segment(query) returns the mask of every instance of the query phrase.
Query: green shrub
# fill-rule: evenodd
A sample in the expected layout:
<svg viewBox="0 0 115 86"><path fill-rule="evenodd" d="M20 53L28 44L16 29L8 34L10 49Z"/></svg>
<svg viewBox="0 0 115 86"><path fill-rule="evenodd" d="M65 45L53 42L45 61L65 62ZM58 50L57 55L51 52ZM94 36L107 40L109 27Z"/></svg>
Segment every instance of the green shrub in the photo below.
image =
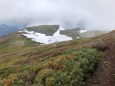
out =
<svg viewBox="0 0 115 86"><path fill-rule="evenodd" d="M0 70L0 78L3 79L9 76L10 74L15 72L15 68L12 66L5 68Z"/></svg>
<svg viewBox="0 0 115 86"><path fill-rule="evenodd" d="M81 86L84 84L84 80L89 77L90 73L94 70L95 65L99 62L100 58L100 54L96 49L88 48L78 48L80 49L68 50L63 52L59 52L54 55L52 55L52 57L45 58L47 59L40 60L36 63L34 63L30 65L20 66L18 67L14 66L8 67L0 71L0 77L1 77L0 81L0 85L4 85L21 86Z"/></svg>
<svg viewBox="0 0 115 86"><path fill-rule="evenodd" d="M99 55L98 51L94 49L85 48L83 49L78 49L74 50L71 52L67 54L66 51L64 54L66 53L66 55L62 55L59 56L53 60L52 60L48 62L48 67L49 65L48 69L44 69L40 71L36 78L36 81L35 81L38 85L43 86L41 85L45 86L43 85L50 86L77 86L75 85L80 86L84 84L84 79L88 77L89 76L91 71L93 71L93 69L96 63L98 63L100 55Z"/></svg>

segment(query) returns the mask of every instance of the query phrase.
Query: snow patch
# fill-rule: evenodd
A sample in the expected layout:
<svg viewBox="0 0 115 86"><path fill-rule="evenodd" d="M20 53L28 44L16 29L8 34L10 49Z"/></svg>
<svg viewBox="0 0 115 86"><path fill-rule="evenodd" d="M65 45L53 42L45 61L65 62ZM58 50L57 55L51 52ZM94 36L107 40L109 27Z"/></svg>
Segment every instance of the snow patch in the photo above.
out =
<svg viewBox="0 0 115 86"><path fill-rule="evenodd" d="M89 30L81 30L78 32L83 33L84 33L88 31Z"/></svg>
<svg viewBox="0 0 115 86"><path fill-rule="evenodd" d="M60 29L59 29L52 35L55 36L62 35L60 33Z"/></svg>
<svg viewBox="0 0 115 86"><path fill-rule="evenodd" d="M76 37L78 39L81 37Z"/></svg>
<svg viewBox="0 0 115 86"><path fill-rule="evenodd" d="M46 36L46 34L38 33L35 32L33 31L24 30L19 32L24 32L27 34L21 34L23 35L27 37L27 38L31 38L33 42L34 41L39 42L45 44L49 44L57 42L67 41L72 40L72 38L65 35L61 35L60 32L60 30L65 30L61 27L52 35L54 36Z"/></svg>

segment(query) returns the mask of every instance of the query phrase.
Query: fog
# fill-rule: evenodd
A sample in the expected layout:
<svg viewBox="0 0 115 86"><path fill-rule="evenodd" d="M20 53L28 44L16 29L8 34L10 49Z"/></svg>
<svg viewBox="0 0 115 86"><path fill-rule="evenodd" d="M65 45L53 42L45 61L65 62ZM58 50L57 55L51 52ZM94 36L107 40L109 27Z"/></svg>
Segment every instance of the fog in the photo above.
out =
<svg viewBox="0 0 115 86"><path fill-rule="evenodd" d="M115 5L115 0L0 0L0 24L7 23L25 24L25 25L29 26L47 24L57 24L62 26L66 28L81 27L87 29L94 30L92 29L106 30L110 30L115 29L115 9L114 11Z"/></svg>

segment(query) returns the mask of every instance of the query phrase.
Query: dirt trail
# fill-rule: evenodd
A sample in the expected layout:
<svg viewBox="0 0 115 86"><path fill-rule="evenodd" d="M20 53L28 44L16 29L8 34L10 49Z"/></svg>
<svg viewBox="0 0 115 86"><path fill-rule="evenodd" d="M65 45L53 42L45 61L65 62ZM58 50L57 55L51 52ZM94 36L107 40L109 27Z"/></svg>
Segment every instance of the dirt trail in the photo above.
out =
<svg viewBox="0 0 115 86"><path fill-rule="evenodd" d="M109 35L108 33L108 38L106 38L106 35L101 38L105 40L104 41L106 41L106 43L108 43L107 47L109 48L103 52L100 53L102 53L102 57L101 61L98 65L98 66L91 77L87 80L85 86L115 86L115 30L113 33L112 31ZM105 36L105 39L104 38Z"/></svg>

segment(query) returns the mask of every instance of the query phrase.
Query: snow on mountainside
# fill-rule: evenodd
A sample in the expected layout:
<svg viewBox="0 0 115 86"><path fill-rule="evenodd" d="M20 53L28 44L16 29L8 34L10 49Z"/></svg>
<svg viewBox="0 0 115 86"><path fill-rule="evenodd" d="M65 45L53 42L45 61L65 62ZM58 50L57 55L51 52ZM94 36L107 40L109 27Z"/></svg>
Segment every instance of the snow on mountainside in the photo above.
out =
<svg viewBox="0 0 115 86"><path fill-rule="evenodd" d="M89 38L98 36L105 33L105 31L91 31L83 29L78 28L70 29L65 29L58 25L42 25L38 26L28 27L21 31L18 32L21 32L22 35L28 38L33 39L31 40L39 43L48 44L49 44L57 42L67 41L75 39L84 38Z"/></svg>
<svg viewBox="0 0 115 86"><path fill-rule="evenodd" d="M78 32L83 33L84 33L88 31L89 30L81 30Z"/></svg>
<svg viewBox="0 0 115 86"><path fill-rule="evenodd" d="M22 31L18 31L21 32L26 32L23 34L21 34L27 37L28 38L30 38L34 41L39 42L45 44L49 44L57 42L67 41L72 40L72 38L65 35L61 35L60 32L62 30L66 30L64 28L60 27L59 28L53 35L54 36L46 36L46 34L35 32L33 31L29 31L25 29Z"/></svg>

